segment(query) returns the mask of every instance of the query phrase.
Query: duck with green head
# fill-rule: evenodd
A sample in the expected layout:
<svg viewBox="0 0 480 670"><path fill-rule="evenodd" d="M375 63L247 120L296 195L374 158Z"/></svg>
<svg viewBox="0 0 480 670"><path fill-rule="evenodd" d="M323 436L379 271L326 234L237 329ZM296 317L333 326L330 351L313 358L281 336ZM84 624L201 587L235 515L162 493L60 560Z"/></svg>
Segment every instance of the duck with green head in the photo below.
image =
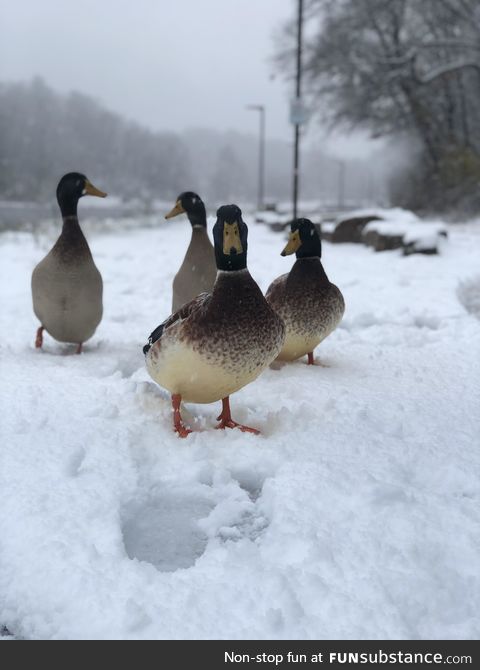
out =
<svg viewBox="0 0 480 670"><path fill-rule="evenodd" d="M181 306L195 298L199 293L212 290L215 281L217 269L215 263L214 249L208 236L206 210L202 198L192 191L185 191L178 196L175 206L164 218L169 219L186 212L192 228L191 240L182 264L173 281L172 312L177 311Z"/></svg>
<svg viewBox="0 0 480 670"><path fill-rule="evenodd" d="M78 200L85 195L95 196L104 198L107 194L94 187L86 176L75 171L63 176L58 185L56 194L63 220L62 232L52 249L42 261L33 269L31 284L34 311L41 324L37 331L35 347L42 348L44 329L57 341L77 344L77 353L81 353L83 343L93 335L102 317L102 278L95 264L87 241L80 227L77 214Z"/></svg>
<svg viewBox="0 0 480 670"><path fill-rule="evenodd" d="M330 282L321 262L322 247L320 237L316 228L310 220L302 218L291 222L291 231L288 242L281 254L283 256L295 253L297 259L289 273L282 275L272 282L266 293L266 300L283 320L286 327L285 341L278 357L279 360L291 361L307 355L309 364L314 364L313 350L337 327L343 317L345 306L343 295L336 285Z"/></svg>
<svg viewBox="0 0 480 670"><path fill-rule="evenodd" d="M223 405L217 428L239 428L243 431L258 433L256 429L241 425L231 419L229 396L254 380L279 354L284 340L284 326L281 319L268 304L261 291L247 269L247 227L242 218L241 211L235 204L219 207L213 231L217 274L212 292L199 295L165 320L150 336L148 344L144 348L147 370L154 381L171 392L174 415L174 429L180 437L185 437L192 431L183 424L180 412L181 400L196 403L211 403L222 399Z"/></svg>

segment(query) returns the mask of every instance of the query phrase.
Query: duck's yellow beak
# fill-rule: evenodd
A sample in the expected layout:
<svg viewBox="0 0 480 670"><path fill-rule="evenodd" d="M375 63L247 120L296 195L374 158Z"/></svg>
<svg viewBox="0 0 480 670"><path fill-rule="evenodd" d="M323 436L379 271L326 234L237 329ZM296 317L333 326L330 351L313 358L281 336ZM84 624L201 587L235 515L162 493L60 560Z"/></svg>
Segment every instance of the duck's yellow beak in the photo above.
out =
<svg viewBox="0 0 480 670"><path fill-rule="evenodd" d="M165 215L165 219L169 219L174 217L182 213L185 213L185 210L182 205L179 199L176 203L175 205L169 213Z"/></svg>
<svg viewBox="0 0 480 670"><path fill-rule="evenodd" d="M243 247L240 238L239 232L238 223L235 222L231 224L225 222L223 230L223 251L224 255L240 254L243 253Z"/></svg>
<svg viewBox="0 0 480 670"><path fill-rule="evenodd" d="M282 256L290 255L296 252L300 247L302 243L300 237L299 231L297 230L290 233L289 238L287 244L281 253Z"/></svg>
<svg viewBox="0 0 480 670"><path fill-rule="evenodd" d="M93 196L95 196L103 198L107 196L107 193L104 192L98 189L87 179L85 182L84 190L85 194Z"/></svg>

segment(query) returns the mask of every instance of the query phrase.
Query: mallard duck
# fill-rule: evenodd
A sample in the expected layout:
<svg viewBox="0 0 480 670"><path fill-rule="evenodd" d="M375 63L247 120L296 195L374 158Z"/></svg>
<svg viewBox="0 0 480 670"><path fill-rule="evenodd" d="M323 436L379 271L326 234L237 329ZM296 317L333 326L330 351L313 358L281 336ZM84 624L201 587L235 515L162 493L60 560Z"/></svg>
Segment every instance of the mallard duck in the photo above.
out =
<svg viewBox="0 0 480 670"><path fill-rule="evenodd" d="M77 214L78 199L86 194L105 198L107 194L95 188L84 175L74 172L63 176L58 184L56 195L63 219L63 228L60 236L48 255L33 269L31 284L34 311L41 324L37 331L35 344L36 348L42 347L44 329L57 341L77 344L77 353L81 353L83 343L93 335L102 317L102 277L95 264L88 244L79 225Z"/></svg>
<svg viewBox="0 0 480 670"><path fill-rule="evenodd" d="M266 300L283 320L286 327L286 337L278 359L290 362L308 354L308 364L314 364L313 349L338 326L344 313L345 307L344 298L338 287L331 283L326 274L321 261L321 241L316 228L310 220L302 218L291 223L291 231L288 243L280 255L285 256L295 252L297 259L289 273L282 275L272 282L266 293Z"/></svg>
<svg viewBox="0 0 480 670"><path fill-rule="evenodd" d="M190 301L202 292L211 292L215 281L217 271L215 260L214 250L207 233L207 220L205 206L202 200L196 193L188 191L180 194L173 209L165 216L166 220L172 218L182 213L186 213L192 227L192 236L183 262L173 281L172 313L177 311L181 306Z"/></svg>
<svg viewBox="0 0 480 670"><path fill-rule="evenodd" d="M191 431L182 421L180 406L182 400L195 403L211 403L222 399L222 410L217 428L236 428L257 434L258 430L240 424L232 420L229 402L229 396L254 380L279 355L284 339L284 323L267 303L260 289L247 269L247 227L242 218L241 211L235 204L219 207L213 232L216 263L218 271L212 292L199 295L165 320L150 336L148 343L144 348L147 369L152 379L172 394L174 429L180 437L186 437Z"/></svg>

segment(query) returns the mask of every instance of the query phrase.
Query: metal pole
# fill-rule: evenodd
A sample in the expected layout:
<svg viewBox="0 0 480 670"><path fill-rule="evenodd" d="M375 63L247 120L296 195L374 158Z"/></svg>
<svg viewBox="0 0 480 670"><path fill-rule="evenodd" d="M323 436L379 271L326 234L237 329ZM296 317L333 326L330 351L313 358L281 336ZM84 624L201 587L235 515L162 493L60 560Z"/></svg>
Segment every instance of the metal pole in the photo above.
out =
<svg viewBox="0 0 480 670"><path fill-rule="evenodd" d="M345 165L344 161L340 160L339 163L339 172L338 179L339 177L338 188L338 205L339 209L343 209L345 205Z"/></svg>
<svg viewBox="0 0 480 670"><path fill-rule="evenodd" d="M257 210L263 210L264 199L265 177L265 105L248 105L246 109L258 111L260 112L259 123L259 147L258 170Z"/></svg>
<svg viewBox="0 0 480 670"><path fill-rule="evenodd" d="M258 205L258 209L262 210L264 206L265 171L265 108L263 105L259 107L260 111L260 130L259 163L259 184Z"/></svg>
<svg viewBox="0 0 480 670"><path fill-rule="evenodd" d="M300 133L300 128L299 124L295 124L294 145L293 198L293 218L297 219L299 185L299 155ZM297 38L296 76L296 96L298 102L301 95L301 63L302 41L303 7L303 0L298 0Z"/></svg>

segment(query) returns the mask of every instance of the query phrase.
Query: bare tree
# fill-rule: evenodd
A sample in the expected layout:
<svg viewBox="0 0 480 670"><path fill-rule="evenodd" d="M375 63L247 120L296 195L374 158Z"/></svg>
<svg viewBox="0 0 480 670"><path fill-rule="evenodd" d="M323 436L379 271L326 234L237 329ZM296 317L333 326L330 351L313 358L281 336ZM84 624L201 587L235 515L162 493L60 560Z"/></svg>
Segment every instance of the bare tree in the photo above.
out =
<svg viewBox="0 0 480 670"><path fill-rule="evenodd" d="M480 179L480 7L479 0L311 0L308 4L309 37L305 55L305 75L310 103L320 117L335 126L361 126L369 129L374 136L405 134L418 145L417 187L409 198L408 188L397 189L396 197L418 208L448 207L462 202L477 207L479 202L472 194ZM278 63L283 69L291 63L289 36L292 27L288 25L278 49Z"/></svg>

